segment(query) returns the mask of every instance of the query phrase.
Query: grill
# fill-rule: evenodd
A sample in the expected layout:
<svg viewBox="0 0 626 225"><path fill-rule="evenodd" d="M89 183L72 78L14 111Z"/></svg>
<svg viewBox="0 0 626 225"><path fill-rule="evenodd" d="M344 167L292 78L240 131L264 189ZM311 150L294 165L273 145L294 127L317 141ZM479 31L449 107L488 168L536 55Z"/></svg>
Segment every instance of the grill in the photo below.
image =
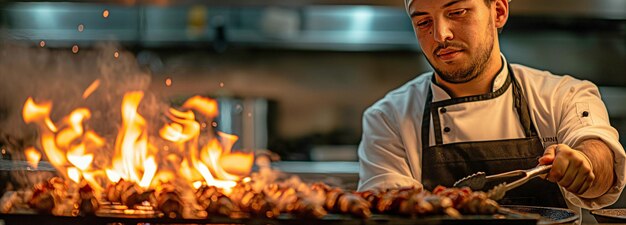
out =
<svg viewBox="0 0 626 225"><path fill-rule="evenodd" d="M568 223L575 221L579 218L573 211L565 209L541 207L519 206L505 206L500 214L492 215L466 215L459 218L454 218L447 216L431 216L414 218L388 215L374 215L368 219L356 218L348 215L330 214L321 219L315 219L299 218L284 214L275 219L245 217L236 219L218 216L212 216L200 219L179 219L163 218L156 214L118 214L108 213L107 206L100 209L96 215L80 216L58 216L46 214L25 213L5 214L0 214L0 219L4 221L6 225L36 225L59 224L95 224L99 225L112 224L238 224L261 225L333 225L337 224L344 225L386 225L423 224L427 225L434 224L466 224L470 225L491 224L538 224L542 225Z"/></svg>
<svg viewBox="0 0 626 225"><path fill-rule="evenodd" d="M125 211L117 205L106 202L101 202L100 207L94 215L77 216L77 210L70 212L66 212L64 216L36 213L32 210L0 214L0 220L4 220L4 224L9 225L19 224L23 225L72 224L176 224L264 224L281 225L279 224L324 225L340 224L344 225L359 224L377 225L404 224L540 224L555 224L575 221L578 217L573 211L565 209L540 207L520 206L505 206L495 215L464 215L459 218L455 218L443 215L415 217L376 214L367 219L358 218L347 214L329 214L320 219L303 218L294 216L290 214L282 214L276 218L271 219L251 216L243 213L229 217L212 215L205 218L166 218L161 212L150 209L142 210ZM34 173L55 171L47 162L41 162L37 170L30 170L25 162L0 160L0 171L4 173L14 171ZM2 183L7 183L5 178Z"/></svg>
<svg viewBox="0 0 626 225"><path fill-rule="evenodd" d="M34 225L57 224L142 224L234 224L267 225L265 224L280 225L294 225L298 224L305 225L332 225L336 224L347 225L387 225L392 224L396 225L409 224L487 224L537 224L537 218L531 216L517 215L499 215L498 218L491 216L465 216L460 219L455 219L443 216L438 216L418 218L413 218L397 217L385 215L375 215L366 220L354 218L349 216L331 214L321 219L315 219L315 220L292 217L288 215L282 215L275 219L251 218L235 219L223 217L214 217L203 219L177 219L146 217L143 218L137 215L119 216L102 216L98 215L94 216L77 217L67 216L58 216L38 214L0 214L0 219L4 220L6 225Z"/></svg>

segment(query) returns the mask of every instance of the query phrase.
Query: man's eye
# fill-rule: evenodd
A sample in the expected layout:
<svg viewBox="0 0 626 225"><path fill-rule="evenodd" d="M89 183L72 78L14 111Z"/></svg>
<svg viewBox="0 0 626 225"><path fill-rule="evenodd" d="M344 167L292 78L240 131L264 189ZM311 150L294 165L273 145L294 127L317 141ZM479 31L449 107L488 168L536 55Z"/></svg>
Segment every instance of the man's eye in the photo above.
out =
<svg viewBox="0 0 626 225"><path fill-rule="evenodd" d="M467 11L466 9L458 9L460 10L456 10L449 13L449 16L453 17L460 16L464 15Z"/></svg>
<svg viewBox="0 0 626 225"><path fill-rule="evenodd" d="M421 28L426 27L429 23L430 25L430 20L425 20L423 21L417 22L417 23L416 25Z"/></svg>

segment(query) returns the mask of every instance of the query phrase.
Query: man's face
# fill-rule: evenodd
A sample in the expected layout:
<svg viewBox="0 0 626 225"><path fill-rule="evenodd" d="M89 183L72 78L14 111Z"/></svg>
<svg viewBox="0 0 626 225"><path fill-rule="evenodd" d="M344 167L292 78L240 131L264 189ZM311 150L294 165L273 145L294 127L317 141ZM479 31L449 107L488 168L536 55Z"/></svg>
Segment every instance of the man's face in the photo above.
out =
<svg viewBox="0 0 626 225"><path fill-rule="evenodd" d="M472 80L482 73L488 61L493 54L493 50L496 32L496 28L493 21L495 11L493 3L486 5L484 0L409 0L408 9L416 35L424 55L440 77L444 80L451 83L464 83Z"/></svg>

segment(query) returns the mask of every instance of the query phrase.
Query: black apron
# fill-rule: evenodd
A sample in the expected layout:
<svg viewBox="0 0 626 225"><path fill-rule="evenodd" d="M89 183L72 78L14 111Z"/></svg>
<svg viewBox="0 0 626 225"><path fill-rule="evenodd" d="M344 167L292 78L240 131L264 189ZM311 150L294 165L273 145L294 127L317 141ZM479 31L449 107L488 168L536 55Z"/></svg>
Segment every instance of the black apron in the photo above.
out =
<svg viewBox="0 0 626 225"><path fill-rule="evenodd" d="M515 79L512 68L507 63L509 74L504 85L499 90L485 95L456 98L431 103L432 99L432 93L429 87L422 124L422 183L427 190L431 190L438 185L450 187L459 179L479 171L483 171L488 175L519 169L527 169L537 166L539 157L543 155L544 149L530 116L528 105L519 84ZM502 140L468 142L443 144L439 113L445 113L445 106L474 101L479 101L494 98L503 94L511 84L513 89L514 105L524 130L525 138ZM558 207L567 208L561 192L556 184L539 178L535 178L523 185L506 193L505 198L500 201L501 204L510 205L524 205ZM430 119L432 114L435 135L436 145L429 146ZM496 184L492 183L487 185L486 189ZM488 119L489 115L485 115L484 119Z"/></svg>

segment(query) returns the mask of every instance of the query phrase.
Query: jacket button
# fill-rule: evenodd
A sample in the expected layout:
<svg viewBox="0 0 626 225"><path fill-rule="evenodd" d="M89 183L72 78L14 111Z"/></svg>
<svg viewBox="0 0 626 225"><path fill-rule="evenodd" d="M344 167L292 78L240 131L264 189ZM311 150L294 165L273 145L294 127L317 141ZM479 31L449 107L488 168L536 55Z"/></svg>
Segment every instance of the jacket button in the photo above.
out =
<svg viewBox="0 0 626 225"><path fill-rule="evenodd" d="M446 113L447 111L448 110L444 107L443 106L440 110L441 113Z"/></svg>
<svg viewBox="0 0 626 225"><path fill-rule="evenodd" d="M446 127L442 130L445 132L446 132L446 133L451 131L452 130L448 127Z"/></svg>
<svg viewBox="0 0 626 225"><path fill-rule="evenodd" d="M587 111L585 111L582 113L582 117L588 117L589 116L589 112Z"/></svg>

